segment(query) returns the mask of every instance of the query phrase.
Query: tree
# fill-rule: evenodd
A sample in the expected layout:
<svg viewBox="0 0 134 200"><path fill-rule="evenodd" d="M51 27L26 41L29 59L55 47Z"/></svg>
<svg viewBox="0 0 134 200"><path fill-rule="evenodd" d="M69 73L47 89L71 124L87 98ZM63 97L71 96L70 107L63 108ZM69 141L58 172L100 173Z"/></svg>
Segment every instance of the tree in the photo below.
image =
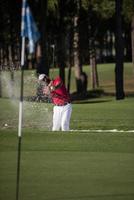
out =
<svg viewBox="0 0 134 200"><path fill-rule="evenodd" d="M92 10L93 8L91 4L89 4L88 7L88 31L89 39L88 37L89 49L89 60L91 72L91 79L92 89L96 89L94 88L99 87L98 73L97 69L96 56L96 50L95 45L96 35L98 31L99 27L100 26L96 26L94 24L92 18L93 20L95 16L93 16L93 12ZM95 26L97 28L94 29L93 27Z"/></svg>
<svg viewBox="0 0 134 200"><path fill-rule="evenodd" d="M43 1L45 0L40 0L40 8L41 14L40 21L41 37L41 58L39 63L38 64L37 73L44 73L48 75L49 74L49 70L48 55L48 42L47 37L48 39L47 34L47 16L48 2L47 0Z"/></svg>
<svg viewBox="0 0 134 200"><path fill-rule="evenodd" d="M2 96L2 78L1 75L2 77L1 69L0 70L0 99Z"/></svg>
<svg viewBox="0 0 134 200"><path fill-rule="evenodd" d="M1 64L4 69L5 67L5 66L9 68L11 67L12 61L15 65L15 61L18 59L19 60L19 43L20 30L21 6L20 2L15 2L18 0L11 1L13 2L6 0L2 0L0 3L0 10L1 14L0 23L0 27L2 31L0 33L0 54Z"/></svg>
<svg viewBox="0 0 134 200"><path fill-rule="evenodd" d="M116 47L116 60L115 73L115 77L116 93L116 99L119 100L124 99L125 95L124 93L123 82L123 66L124 50L123 40L122 31L122 14L121 16L122 10L122 0L117 0L115 1L116 3L116 33L115 37L116 43L115 49Z"/></svg>
<svg viewBox="0 0 134 200"><path fill-rule="evenodd" d="M130 26L131 30L130 29L131 34L131 38L132 54L132 58L133 68L134 66L134 1L132 0L124 0L123 3L123 14L126 21L127 22L131 24Z"/></svg>
<svg viewBox="0 0 134 200"><path fill-rule="evenodd" d="M94 89L97 87L99 87L99 79L97 70L96 51L98 48L98 47L96 48L96 43L100 44L100 41L102 41L102 43L99 48L103 48L104 44L103 45L104 38L107 32L107 30L111 28L112 27L108 27L108 25L107 21L110 21L113 16L114 12L114 8L115 8L113 0L107 1L109 0L102 0L101 2L98 0L84 0L82 1L83 5L83 7L86 11L87 9L88 27L88 32L89 56L89 60L91 71L91 80L92 88Z"/></svg>
<svg viewBox="0 0 134 200"><path fill-rule="evenodd" d="M65 26L64 22L65 14L65 10L66 2L63 0L58 0L58 7L59 13L58 28L57 47L58 45L58 66L60 71L59 72L60 76L62 79L65 84L65 69L66 65L65 60L65 40L66 36L65 31Z"/></svg>
<svg viewBox="0 0 134 200"><path fill-rule="evenodd" d="M132 52L132 57L133 67L134 65L134 15L132 16L131 27L131 38Z"/></svg>
<svg viewBox="0 0 134 200"><path fill-rule="evenodd" d="M82 68L82 64L80 48L80 18L81 1L79 0L74 0L75 8L75 12L73 20L74 24L74 34L73 41L74 57L74 65L75 75L76 81L77 93L85 93L87 90L87 75L83 72Z"/></svg>
<svg viewBox="0 0 134 200"><path fill-rule="evenodd" d="M48 22L47 29L47 35L48 51L50 48L49 54L51 55L47 56L51 59L49 63L51 63L52 57L52 51L51 47L55 47L52 49L55 50L55 54L54 57L56 57L56 63L59 69L59 73L64 83L65 81L65 76L66 58L66 50L67 52L65 45L66 38L67 22L68 20L66 16L67 13L66 12L68 4L69 3L63 0L52 0L54 1L49 0L48 3L48 11L47 18ZM55 66L53 62L53 67ZM65 20L66 17L66 22Z"/></svg>

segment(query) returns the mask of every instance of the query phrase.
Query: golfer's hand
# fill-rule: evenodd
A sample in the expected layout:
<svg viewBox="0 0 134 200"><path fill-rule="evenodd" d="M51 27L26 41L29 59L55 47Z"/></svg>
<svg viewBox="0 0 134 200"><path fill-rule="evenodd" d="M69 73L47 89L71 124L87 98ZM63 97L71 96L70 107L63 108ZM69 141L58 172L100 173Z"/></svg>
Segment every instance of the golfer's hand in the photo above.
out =
<svg viewBox="0 0 134 200"><path fill-rule="evenodd" d="M44 87L43 92L43 94L48 95L50 94L50 90L49 86L45 86L47 87Z"/></svg>

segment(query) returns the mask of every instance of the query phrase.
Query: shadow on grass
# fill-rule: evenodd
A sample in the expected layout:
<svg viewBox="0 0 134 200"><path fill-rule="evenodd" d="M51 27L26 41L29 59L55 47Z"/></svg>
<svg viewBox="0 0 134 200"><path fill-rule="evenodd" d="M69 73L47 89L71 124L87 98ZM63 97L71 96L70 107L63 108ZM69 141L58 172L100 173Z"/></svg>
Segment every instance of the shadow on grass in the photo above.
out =
<svg viewBox="0 0 134 200"><path fill-rule="evenodd" d="M88 91L85 93L78 94L77 92L72 93L71 96L72 103L80 104L93 103L99 103L108 102L112 100L110 99L103 99L100 97L104 97L106 96L103 90L90 90L92 91Z"/></svg>
<svg viewBox="0 0 134 200"><path fill-rule="evenodd" d="M103 100L105 99L101 100L102 99L98 100L100 99L96 100L76 100L71 102L74 104L86 104L91 103L89 104L97 103L101 103L113 101L111 99Z"/></svg>
<svg viewBox="0 0 134 200"><path fill-rule="evenodd" d="M104 91L100 89L96 90L93 90L85 92L83 92L79 93L75 92L71 94L71 98L72 102L74 100L83 100L91 98L98 98L104 95Z"/></svg>
<svg viewBox="0 0 134 200"><path fill-rule="evenodd" d="M73 103L99 103L112 101L109 99L107 99L105 100L100 97L115 97L116 99L115 93L108 92L110 93L103 91L105 90L97 89L95 90L88 91L85 93L80 93L80 94L76 92L72 93L71 95L71 99ZM127 92L125 95L125 97L134 97L134 93L132 92ZM99 98L98 99L98 100L95 99ZM94 99L96 100L93 100Z"/></svg>

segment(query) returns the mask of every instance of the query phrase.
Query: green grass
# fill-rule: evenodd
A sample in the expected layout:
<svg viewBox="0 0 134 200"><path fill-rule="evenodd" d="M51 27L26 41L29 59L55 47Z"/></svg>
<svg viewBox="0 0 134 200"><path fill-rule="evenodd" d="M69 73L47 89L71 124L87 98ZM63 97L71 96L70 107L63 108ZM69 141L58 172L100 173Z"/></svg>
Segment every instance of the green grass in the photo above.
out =
<svg viewBox="0 0 134 200"><path fill-rule="evenodd" d="M103 129L105 130L110 129L129 130L133 130L134 128L134 107L133 109L134 102L134 98L126 98L125 100L121 101L117 101L112 98L101 98L97 99L90 100L86 103L76 104L73 105L73 113L71 124L72 128L77 129Z"/></svg>
<svg viewBox="0 0 134 200"><path fill-rule="evenodd" d="M91 130L102 129L107 130L111 129L126 130L134 130L134 125L133 121L134 113L134 98L127 98L121 101L117 101L111 97L106 98L93 99L73 104L73 112L71 122L71 129L76 129L80 131L66 133L68 132L48 132L48 127L44 127L49 122L47 114L52 110L51 104L39 103L24 102L24 127L22 130L22 150L21 163L20 196L20 200L61 200L88 200L92 199L99 200L132 200L134 196L133 190L134 186L134 134L125 132L108 132L97 133L93 131L87 132L83 132L79 130ZM14 103L7 99L0 99L0 110L2 111L0 117L1 126L0 133L0 200L15 200L16 182L17 150L18 139L17 136L18 114L18 104L15 99ZM8 126L3 126L6 121ZM48 111L44 110L47 106ZM39 111L43 113L38 115ZM43 116L44 113L44 118L39 118Z"/></svg>
<svg viewBox="0 0 134 200"><path fill-rule="evenodd" d="M134 132L111 132L106 130L114 129L127 131L134 130L134 97L125 98L125 100L116 101L114 96L103 96L103 97L74 102L70 128L79 131L73 132L51 132L52 122L52 104L29 102L24 101L23 110L22 148L21 161L20 186L20 196L19 200L107 200L134 200ZM17 135L18 123L18 111L19 101L15 98L6 98L11 95L12 88L9 81L10 74L7 72L3 72L4 79L2 87L2 93L4 98L0 98L0 188L0 200L15 200L16 186L17 151L18 139ZM98 65L99 78L100 82L100 88L110 93L114 93L114 64ZM33 71L25 71L24 95L34 95L36 91L36 79ZM131 64L125 64L125 92L134 94L134 85L133 72ZM15 74L16 79L15 86L15 96L19 96L19 80L18 71ZM75 91L75 81L72 69L71 91ZM90 72L88 65L83 69L88 72L89 82L90 82ZM107 131L105 132L95 132L100 129ZM57 73L57 70L53 73ZM90 90L90 84L88 86Z"/></svg>
<svg viewBox="0 0 134 200"><path fill-rule="evenodd" d="M117 101L112 97L102 97L104 98L90 99L85 101L77 102L72 104L73 109L70 126L71 129L80 130L88 130L88 129L92 130L101 129L108 130L112 129L125 130L134 130L134 98L127 98L121 101ZM31 102L24 102L23 111L24 109L23 116L23 127L26 129L34 129L46 131L50 131L52 126L52 106L51 104ZM4 99L0 99L0 108L1 112L0 119L0 130L9 129L17 130L18 124L18 108L19 102L16 100ZM6 123L9 126L5 126Z"/></svg>
<svg viewBox="0 0 134 200"><path fill-rule="evenodd" d="M133 190L134 186L134 135L130 133L120 134L122 133L96 133L98 134L90 133L69 133L71 134L63 133L48 133L33 131L24 132L22 143L21 169L20 186L20 199L25 200L33 199L34 200L40 199L41 200L76 200L88 200L92 199L99 200L132 200L134 196ZM14 200L15 198L16 179L17 141L17 133L11 133L11 131L2 131L0 135L0 175L1 179L0 190L0 200Z"/></svg>

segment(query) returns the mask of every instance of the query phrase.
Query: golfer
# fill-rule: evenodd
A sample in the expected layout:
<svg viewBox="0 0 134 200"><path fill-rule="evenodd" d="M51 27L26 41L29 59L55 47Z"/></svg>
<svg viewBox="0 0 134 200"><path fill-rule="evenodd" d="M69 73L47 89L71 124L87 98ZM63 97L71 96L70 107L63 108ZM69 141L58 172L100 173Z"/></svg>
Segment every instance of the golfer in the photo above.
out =
<svg viewBox="0 0 134 200"><path fill-rule="evenodd" d="M72 110L72 107L69 93L68 92L63 83L62 79L59 77L58 77L53 80L52 80L47 76L45 74L41 74L40 76L39 74L39 81L41 81L45 82L45 85L43 89L43 94L50 96L51 100L52 98L52 103L54 104L53 111L53 124L52 131L58 131L60 130L65 131L69 131L69 127Z"/></svg>

